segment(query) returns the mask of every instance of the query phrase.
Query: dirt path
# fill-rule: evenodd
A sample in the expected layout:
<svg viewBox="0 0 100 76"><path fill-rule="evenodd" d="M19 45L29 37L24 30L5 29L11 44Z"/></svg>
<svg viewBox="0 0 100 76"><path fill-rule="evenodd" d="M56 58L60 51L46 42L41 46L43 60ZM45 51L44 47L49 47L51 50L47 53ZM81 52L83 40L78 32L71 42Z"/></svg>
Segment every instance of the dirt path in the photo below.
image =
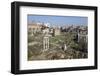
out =
<svg viewBox="0 0 100 76"><path fill-rule="evenodd" d="M34 45L40 43L38 42L32 42L28 43L28 46Z"/></svg>

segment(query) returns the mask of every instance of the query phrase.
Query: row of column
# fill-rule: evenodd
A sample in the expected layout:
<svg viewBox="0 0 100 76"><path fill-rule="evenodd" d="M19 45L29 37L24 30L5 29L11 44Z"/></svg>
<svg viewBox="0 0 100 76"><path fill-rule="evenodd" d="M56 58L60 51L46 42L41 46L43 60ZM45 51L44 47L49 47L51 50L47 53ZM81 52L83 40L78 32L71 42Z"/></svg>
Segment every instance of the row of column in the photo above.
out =
<svg viewBox="0 0 100 76"><path fill-rule="evenodd" d="M43 51L47 51L49 48L49 37L44 37L43 40Z"/></svg>

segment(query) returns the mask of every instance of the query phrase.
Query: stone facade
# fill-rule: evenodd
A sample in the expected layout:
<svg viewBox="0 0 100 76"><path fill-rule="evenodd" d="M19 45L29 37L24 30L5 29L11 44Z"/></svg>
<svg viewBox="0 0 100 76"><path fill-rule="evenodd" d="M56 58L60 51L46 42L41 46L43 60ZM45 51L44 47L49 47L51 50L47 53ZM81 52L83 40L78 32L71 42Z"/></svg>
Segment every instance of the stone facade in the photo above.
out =
<svg viewBox="0 0 100 76"><path fill-rule="evenodd" d="M28 27L28 31L32 36L34 33L41 32L42 25L40 25L33 23L35 24L29 24Z"/></svg>
<svg viewBox="0 0 100 76"><path fill-rule="evenodd" d="M54 28L53 33L54 36L60 35L61 32L59 28Z"/></svg>
<svg viewBox="0 0 100 76"><path fill-rule="evenodd" d="M84 40L86 42L88 42L88 33L86 29L80 29L78 33L78 43L81 39Z"/></svg>

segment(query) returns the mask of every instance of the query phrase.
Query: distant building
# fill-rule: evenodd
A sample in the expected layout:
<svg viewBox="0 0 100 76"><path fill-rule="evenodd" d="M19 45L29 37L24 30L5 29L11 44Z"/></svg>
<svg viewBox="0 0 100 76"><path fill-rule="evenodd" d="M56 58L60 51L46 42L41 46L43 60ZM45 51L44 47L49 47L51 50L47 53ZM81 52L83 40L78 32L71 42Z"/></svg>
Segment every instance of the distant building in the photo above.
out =
<svg viewBox="0 0 100 76"><path fill-rule="evenodd" d="M85 29L80 29L78 30L79 34L87 35L88 34L88 30L84 28Z"/></svg>
<svg viewBox="0 0 100 76"><path fill-rule="evenodd" d="M31 24L28 24L28 31L32 36L34 33L41 32L43 33L48 30L47 29L49 29L50 24L49 23L39 23L39 22L36 23L35 21L34 23ZM43 31L44 31L44 32Z"/></svg>
<svg viewBox="0 0 100 76"><path fill-rule="evenodd" d="M28 24L28 31L30 35L33 35L34 33L41 32L41 30L43 26L41 24L31 23L33 24Z"/></svg>
<svg viewBox="0 0 100 76"><path fill-rule="evenodd" d="M86 43L88 40L88 34L87 29L79 29L78 36L78 43L80 40L84 40Z"/></svg>
<svg viewBox="0 0 100 76"><path fill-rule="evenodd" d="M85 41L87 44L88 38L88 37L89 36L85 35L78 34L78 42L81 40Z"/></svg>
<svg viewBox="0 0 100 76"><path fill-rule="evenodd" d="M53 33L54 36L60 35L61 31L60 32L60 28L54 28Z"/></svg>

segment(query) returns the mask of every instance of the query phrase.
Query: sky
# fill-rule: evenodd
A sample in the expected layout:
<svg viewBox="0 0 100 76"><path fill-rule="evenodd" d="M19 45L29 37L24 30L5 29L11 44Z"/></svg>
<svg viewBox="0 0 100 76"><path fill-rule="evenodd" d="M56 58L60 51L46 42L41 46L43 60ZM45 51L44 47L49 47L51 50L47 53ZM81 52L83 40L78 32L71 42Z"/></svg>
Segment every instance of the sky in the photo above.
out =
<svg viewBox="0 0 100 76"><path fill-rule="evenodd" d="M72 16L60 16L46 15L28 15L28 23L36 22L49 23L53 25L58 25L62 26L63 25L68 25L66 24L71 25L80 25L87 26L88 24L88 17Z"/></svg>

